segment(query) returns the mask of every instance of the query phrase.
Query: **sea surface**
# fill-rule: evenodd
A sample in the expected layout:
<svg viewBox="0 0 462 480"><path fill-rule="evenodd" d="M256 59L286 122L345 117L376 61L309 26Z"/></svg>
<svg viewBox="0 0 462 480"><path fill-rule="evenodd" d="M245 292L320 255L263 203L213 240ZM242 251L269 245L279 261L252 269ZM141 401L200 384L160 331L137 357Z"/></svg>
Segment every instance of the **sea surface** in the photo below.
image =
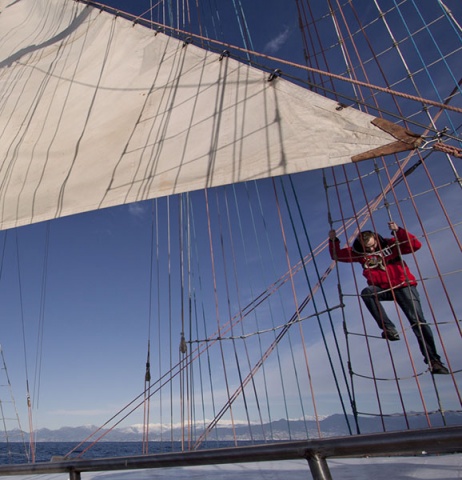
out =
<svg viewBox="0 0 462 480"><path fill-rule="evenodd" d="M143 446L142 442L101 442L94 444L88 443L80 444L77 442L37 442L35 449L35 462L46 462L51 461L53 457L61 457L90 459L142 455L143 453ZM0 442L0 465L29 463L32 457L29 446L19 442ZM182 451L181 442L150 442L148 449L149 454L176 452ZM204 443L203 448L219 448L235 446L234 442L208 442ZM248 445L253 442L239 442L240 446Z"/></svg>

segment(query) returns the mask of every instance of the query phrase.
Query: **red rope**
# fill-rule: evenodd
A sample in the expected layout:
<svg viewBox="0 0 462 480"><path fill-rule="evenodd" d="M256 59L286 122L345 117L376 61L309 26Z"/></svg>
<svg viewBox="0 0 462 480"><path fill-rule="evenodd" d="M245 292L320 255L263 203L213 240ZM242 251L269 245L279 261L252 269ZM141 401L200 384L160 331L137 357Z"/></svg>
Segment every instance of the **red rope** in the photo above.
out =
<svg viewBox="0 0 462 480"><path fill-rule="evenodd" d="M437 150L455 157L458 158L462 158L462 149L457 147L440 142L438 142L434 144L433 149Z"/></svg>

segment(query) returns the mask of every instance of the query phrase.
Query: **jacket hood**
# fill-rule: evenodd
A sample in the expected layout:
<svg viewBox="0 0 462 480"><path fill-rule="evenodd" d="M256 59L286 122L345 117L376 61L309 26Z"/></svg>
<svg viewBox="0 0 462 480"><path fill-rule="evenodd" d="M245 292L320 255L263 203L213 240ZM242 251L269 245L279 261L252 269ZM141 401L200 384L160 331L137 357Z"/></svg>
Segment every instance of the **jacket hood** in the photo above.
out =
<svg viewBox="0 0 462 480"><path fill-rule="evenodd" d="M365 233L366 231L359 233L352 245L352 250L356 252L357 253L362 254L366 253L364 250L363 245L361 241L361 233ZM386 249L384 248L388 247L388 243L381 235L374 232L368 231L367 232L373 233L373 234L377 240L381 250Z"/></svg>

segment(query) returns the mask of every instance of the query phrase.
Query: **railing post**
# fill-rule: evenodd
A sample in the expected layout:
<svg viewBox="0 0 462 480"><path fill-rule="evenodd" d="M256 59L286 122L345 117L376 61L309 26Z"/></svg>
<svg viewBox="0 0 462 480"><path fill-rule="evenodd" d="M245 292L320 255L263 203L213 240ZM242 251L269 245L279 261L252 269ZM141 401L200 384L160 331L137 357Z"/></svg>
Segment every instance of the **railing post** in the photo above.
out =
<svg viewBox="0 0 462 480"><path fill-rule="evenodd" d="M313 454L306 457L309 464L309 466L313 479L314 480L333 480L327 463L326 458L318 454Z"/></svg>
<svg viewBox="0 0 462 480"><path fill-rule="evenodd" d="M69 472L69 480L81 480L81 474L80 472L73 469L72 468Z"/></svg>

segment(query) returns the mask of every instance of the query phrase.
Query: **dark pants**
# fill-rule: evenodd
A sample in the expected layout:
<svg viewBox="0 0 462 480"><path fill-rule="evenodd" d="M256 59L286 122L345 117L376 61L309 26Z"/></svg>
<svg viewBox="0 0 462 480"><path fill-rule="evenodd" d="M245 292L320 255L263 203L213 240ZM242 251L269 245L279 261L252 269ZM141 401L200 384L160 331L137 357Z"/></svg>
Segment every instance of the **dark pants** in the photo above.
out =
<svg viewBox="0 0 462 480"><path fill-rule="evenodd" d="M428 364L428 360L441 360L436 350L432 332L424 317L417 288L414 286L408 286L394 289L393 291L382 289L376 286L368 286L361 292L361 296L367 308L381 329L392 331L396 331L396 327L389 318L380 302L385 301L395 301L400 307L410 323L414 333L417 338L420 349L424 357L424 361Z"/></svg>

